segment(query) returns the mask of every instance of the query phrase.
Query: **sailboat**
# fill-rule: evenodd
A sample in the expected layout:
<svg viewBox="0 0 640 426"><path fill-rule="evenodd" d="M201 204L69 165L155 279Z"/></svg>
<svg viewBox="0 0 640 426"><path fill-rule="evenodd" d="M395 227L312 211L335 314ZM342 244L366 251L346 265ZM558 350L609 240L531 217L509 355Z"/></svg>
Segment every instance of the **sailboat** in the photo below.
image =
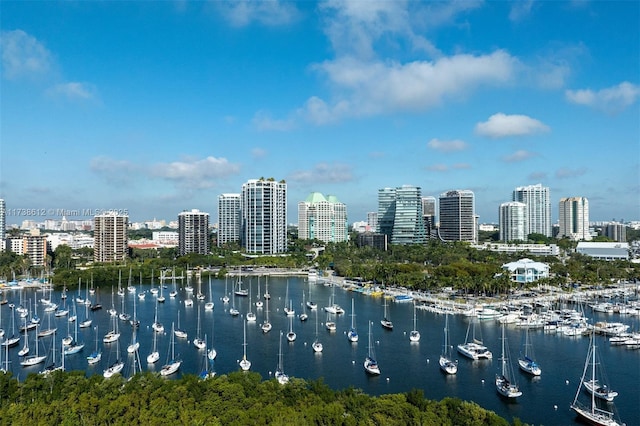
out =
<svg viewBox="0 0 640 426"><path fill-rule="evenodd" d="M88 356L87 357L87 361L89 365L92 365L98 363L101 359L102 354L101 353L98 346L98 326L94 326L95 337L96 335L95 344L95 348L93 352Z"/></svg>
<svg viewBox="0 0 640 426"><path fill-rule="evenodd" d="M255 302L255 306L259 309L263 307L263 303L261 299L260 298L260 276L258 276L258 286L257 297L257 301Z"/></svg>
<svg viewBox="0 0 640 426"><path fill-rule="evenodd" d="M124 367L124 362L120 358L120 353L119 340L116 340L116 358L115 362L110 365L107 369L103 370L103 377L110 378L117 374L121 372Z"/></svg>
<svg viewBox="0 0 640 426"><path fill-rule="evenodd" d="M130 344L127 348L127 352L130 353L135 353L139 350L140 344L137 339L137 332L136 328L133 328L132 335L132 339Z"/></svg>
<svg viewBox="0 0 640 426"><path fill-rule="evenodd" d="M450 374L456 374L457 372L458 363L457 360L454 361L451 356L451 347L449 343L448 315L448 311L447 310L445 318L444 337L442 354L440 355L439 362L440 367L445 373Z"/></svg>
<svg viewBox="0 0 640 426"><path fill-rule="evenodd" d="M158 321L158 308L157 310L158 305L156 304L155 306L154 321L152 325L152 329L157 333L161 333L164 332L164 328L163 324Z"/></svg>
<svg viewBox="0 0 640 426"><path fill-rule="evenodd" d="M269 276L267 275L265 279L265 292L263 296L265 300L267 300L271 298L271 296L268 290L268 280Z"/></svg>
<svg viewBox="0 0 640 426"><path fill-rule="evenodd" d="M295 315L295 311L292 307L292 303L290 299L289 298L289 283L287 279L286 293L285 296L285 305L283 309L284 312L286 316L293 316Z"/></svg>
<svg viewBox="0 0 640 426"><path fill-rule="evenodd" d="M592 330L591 334L589 347L582 376L573 402L570 407L581 419L593 425L606 426L617 426L622 424L614 418L614 412L599 408L596 403L597 392L593 390L594 385L601 387L598 383L596 372L596 365L598 365L596 357L595 333ZM586 406L578 400L583 385L590 394L590 405ZM587 375L590 369L591 378L587 380ZM588 381L591 385L591 390L587 385Z"/></svg>
<svg viewBox="0 0 640 426"><path fill-rule="evenodd" d="M40 374L47 376L56 371L65 371L65 362L64 364L65 357L61 355L61 365L56 366L56 357L55 352L56 354L55 343L56 345L55 336L55 331L54 334L54 339L52 339L52 345L51 349L52 355L52 363L43 369Z"/></svg>
<svg viewBox="0 0 640 426"><path fill-rule="evenodd" d="M354 300L352 297L351 310L351 325L347 335L348 340L353 343L357 342L359 337L356 329L355 322Z"/></svg>
<svg viewBox="0 0 640 426"><path fill-rule="evenodd" d="M505 326L502 322L501 329L502 336L501 355L501 374L497 374L495 380L496 389L499 394L508 398L515 398L521 396L522 394L514 380L515 380L511 365L508 359L508 350L505 333Z"/></svg>
<svg viewBox="0 0 640 426"><path fill-rule="evenodd" d="M225 291L222 300L224 304L225 304L229 303L228 290L228 277L229 276L225 275Z"/></svg>
<svg viewBox="0 0 640 426"><path fill-rule="evenodd" d="M78 341L78 324L77 320L74 324L75 327L74 338L73 342L69 345L65 347L64 351L64 355L70 355L75 354L81 351L84 347L84 343Z"/></svg>
<svg viewBox="0 0 640 426"><path fill-rule="evenodd" d="M217 355L217 350L213 347L214 333L215 317L213 317L212 320L212 334L211 343L212 343L211 347L207 352L207 356L210 361L214 361Z"/></svg>
<svg viewBox="0 0 640 426"><path fill-rule="evenodd" d="M465 339L465 343L457 345L457 351L463 355L474 360L483 359L492 359L492 354L483 343L481 339L477 339L475 335L476 325L476 320L474 317L470 322L468 326ZM469 332L472 331L472 337L469 341Z"/></svg>
<svg viewBox="0 0 640 426"><path fill-rule="evenodd" d="M56 327L51 327L51 314L49 311L47 314L47 325L48 329L40 330L39 335L39 337L44 337L49 336L55 333L57 329Z"/></svg>
<svg viewBox="0 0 640 426"><path fill-rule="evenodd" d="M268 332L272 329L272 325L269 321L269 298L266 298L265 320L261 327L263 333L267 333ZM268 287L267 290L268 292Z"/></svg>
<svg viewBox="0 0 640 426"><path fill-rule="evenodd" d="M206 342L204 339L200 338L201 329L200 328L201 324L200 313L200 309L198 309L198 313L197 328L196 336L193 341L194 346L198 349L202 349L206 348Z"/></svg>
<svg viewBox="0 0 640 426"><path fill-rule="evenodd" d="M278 361L278 365L275 374L275 379L282 385L286 385L289 381L289 377L284 372L283 365L282 342L282 337L283 333L281 330L280 332Z"/></svg>
<svg viewBox="0 0 640 426"><path fill-rule="evenodd" d="M123 270L119 269L119 273L118 286L117 294L122 297L124 296L124 290L122 287L122 281L121 274L122 276L122 271Z"/></svg>
<svg viewBox="0 0 640 426"><path fill-rule="evenodd" d="M212 311L214 308L213 295L211 283L211 274L209 274L208 280L209 300L210 301L206 302L204 307L206 312L207 311Z"/></svg>
<svg viewBox="0 0 640 426"><path fill-rule="evenodd" d="M364 368L367 373L373 375L380 375L380 371L379 366L375 358L372 335L372 323L373 322L369 321L368 346L368 354L365 359L364 364Z"/></svg>
<svg viewBox="0 0 640 426"><path fill-rule="evenodd" d="M321 342L319 341L318 332L318 312L319 311L315 310L315 339L312 345L312 347L315 353L319 353L323 351L323 346Z"/></svg>
<svg viewBox="0 0 640 426"><path fill-rule="evenodd" d="M35 355L28 356L23 359L20 363L23 367L29 367L44 362L47 357L46 354L42 356L38 354L38 339L37 334L36 332L35 344ZM36 331L37 331L38 326L36 324Z"/></svg>
<svg viewBox="0 0 640 426"><path fill-rule="evenodd" d="M336 322L334 321L333 316L334 314L327 312L327 318L325 322L325 325L326 329L330 332L335 332L337 328Z"/></svg>
<svg viewBox="0 0 640 426"><path fill-rule="evenodd" d="M388 314L387 309L388 305L387 298L383 296L383 300L384 314L383 319L380 321L382 326L383 327L389 330L393 330L393 322L388 318Z"/></svg>
<svg viewBox="0 0 640 426"><path fill-rule="evenodd" d="M85 317L84 319L79 325L80 328L86 328L90 327L92 323L92 319L90 318L89 317L89 305L86 305L85 303Z"/></svg>
<svg viewBox="0 0 640 426"><path fill-rule="evenodd" d="M161 274L161 278L159 288L159 294L156 299L157 303L163 303L167 300L163 294L164 282L164 271L162 271ZM153 272L152 274L152 282L153 280Z"/></svg>
<svg viewBox="0 0 640 426"><path fill-rule="evenodd" d="M332 285L332 293L330 299L329 306L325 306L325 311L332 314L342 314L344 313L344 309L339 305L335 303L335 285Z"/></svg>
<svg viewBox="0 0 640 426"><path fill-rule="evenodd" d="M243 321L243 358L239 361L239 365L241 369L241 370L245 371L249 370L251 366L251 362L247 359L246 352L247 343L246 340L246 321Z"/></svg>
<svg viewBox="0 0 640 426"><path fill-rule="evenodd" d="M246 321L249 322L255 322L257 318L255 313L252 312L251 303L251 293L252 287L250 281L249 286L249 297L248 310L249 310L246 315Z"/></svg>
<svg viewBox="0 0 640 426"><path fill-rule="evenodd" d="M121 321L129 321L131 316L125 312L125 297L123 297L121 301L121 312L118 316Z"/></svg>
<svg viewBox="0 0 640 426"><path fill-rule="evenodd" d="M24 343L23 346L18 353L19 356L26 356L29 352L29 347L28 330L26 326L26 317L24 320L25 325L23 328Z"/></svg>
<svg viewBox="0 0 640 426"><path fill-rule="evenodd" d="M242 283L243 283L241 275L241 271L239 271L239 273L237 283L237 288L238 289L234 290L234 294L241 297L245 297L248 296L248 290L243 288L242 287Z"/></svg>
<svg viewBox="0 0 640 426"><path fill-rule="evenodd" d="M305 294L303 290L303 301L301 306L303 311L299 316L300 321L303 322L307 320L308 319L308 315L305 311Z"/></svg>
<svg viewBox="0 0 640 426"><path fill-rule="evenodd" d="M286 337L289 342L293 342L296 340L297 336L295 332L293 330L293 317L291 316L289 316L289 330Z"/></svg>
<svg viewBox="0 0 640 426"><path fill-rule="evenodd" d="M107 332L103 338L103 343L110 343L115 342L119 340L120 334L118 328L118 324L116 318L117 317L112 317L113 319L113 329Z"/></svg>
<svg viewBox="0 0 640 426"><path fill-rule="evenodd" d="M215 372L209 370L210 362L208 358L206 350L203 354L203 368L200 374L199 373L199 378L203 380L215 377ZM207 340L207 336L205 333L205 343Z"/></svg>
<svg viewBox="0 0 640 426"><path fill-rule="evenodd" d="M18 345L18 344L20 340L20 335L16 336L15 331L15 315L12 311L11 315L12 321L12 336L6 339L2 342L1 346L5 346L7 348L12 347Z"/></svg>
<svg viewBox="0 0 640 426"><path fill-rule="evenodd" d="M177 295L177 289L175 272L175 268L173 268L172 271L172 290L169 295L171 299L172 298L175 298Z"/></svg>
<svg viewBox="0 0 640 426"><path fill-rule="evenodd" d="M178 310L177 326L178 327L174 329L174 333L176 337L181 338L187 338L188 335L186 331L180 328L180 310Z"/></svg>
<svg viewBox="0 0 640 426"><path fill-rule="evenodd" d="M418 342L420 339L420 334L417 328L416 307L414 302L413 311L413 329L410 333L410 334L409 338L411 342Z"/></svg>
<svg viewBox="0 0 640 426"><path fill-rule="evenodd" d="M140 323L140 322L137 317L137 313L135 297L133 300L133 316L129 321L131 326L135 329L139 327Z"/></svg>
<svg viewBox="0 0 640 426"><path fill-rule="evenodd" d="M148 355L146 359L148 364L152 364L158 361L160 356L158 351L157 348L157 337L158 333L153 333L154 335L152 352Z"/></svg>
<svg viewBox="0 0 640 426"><path fill-rule="evenodd" d="M235 292L233 292L232 295L232 305L230 309L229 310L229 314L232 316L238 316L240 313L238 309L236 308L235 303Z"/></svg>
<svg viewBox="0 0 640 426"><path fill-rule="evenodd" d="M541 369L538 364L534 361L531 348L531 344L529 340L529 327L525 327L525 342L523 347L524 351L522 354L522 351L518 359L518 363L521 370L532 375L537 376L541 375Z"/></svg>
<svg viewBox="0 0 640 426"><path fill-rule="evenodd" d="M181 361L175 357L175 342L174 325L172 322L172 327L170 348L170 352L171 358L168 357L167 362L162 368L160 372L161 376L166 376L171 375L177 372L181 365Z"/></svg>

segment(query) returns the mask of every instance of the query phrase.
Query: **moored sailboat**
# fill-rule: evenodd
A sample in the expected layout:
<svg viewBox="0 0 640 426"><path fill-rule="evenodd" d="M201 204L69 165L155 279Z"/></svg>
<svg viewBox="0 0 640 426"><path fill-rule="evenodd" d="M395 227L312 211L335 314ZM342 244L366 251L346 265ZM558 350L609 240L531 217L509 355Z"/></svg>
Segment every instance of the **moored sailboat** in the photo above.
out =
<svg viewBox="0 0 640 426"><path fill-rule="evenodd" d="M409 338L411 342L417 342L419 341L421 336L420 335L419 331L417 329L417 325L416 308L415 303L414 301L413 310L413 329L410 333L410 334Z"/></svg>
<svg viewBox="0 0 640 426"><path fill-rule="evenodd" d="M439 358L439 363L441 370L448 374L452 375L457 373L458 365L458 361L452 359L451 352L451 347L449 341L448 313L448 312L447 310L445 317L444 338L443 345L443 349L442 353Z"/></svg>
<svg viewBox="0 0 640 426"><path fill-rule="evenodd" d="M368 347L368 353L366 357L363 365L365 370L368 374L375 375L379 375L381 374L378 363L375 358L374 347L373 349L372 330L372 323L370 320L369 324Z"/></svg>
<svg viewBox="0 0 640 426"><path fill-rule="evenodd" d="M541 369L539 365L534 361L532 351L532 346L529 340L529 330L528 326L525 330L525 342L520 357L518 358L518 362L519 368L523 371L532 375L537 376L541 375Z"/></svg>
<svg viewBox="0 0 640 426"><path fill-rule="evenodd" d="M289 376L284 373L283 365L282 342L282 337L283 333L280 331L279 347L278 360L278 365L275 374L276 381L282 385L286 385L289 381Z"/></svg>
<svg viewBox="0 0 640 426"><path fill-rule="evenodd" d="M503 322L501 326L502 337L501 374L496 374L495 384L498 393L508 398L515 398L521 396L522 393L515 381L514 375L511 366L509 362L507 341L505 334L505 326Z"/></svg>
<svg viewBox="0 0 640 426"><path fill-rule="evenodd" d="M351 325L349 330L347 334L347 337L350 342L355 343L357 342L359 337L356 329L355 322L354 300L352 297L351 310Z"/></svg>

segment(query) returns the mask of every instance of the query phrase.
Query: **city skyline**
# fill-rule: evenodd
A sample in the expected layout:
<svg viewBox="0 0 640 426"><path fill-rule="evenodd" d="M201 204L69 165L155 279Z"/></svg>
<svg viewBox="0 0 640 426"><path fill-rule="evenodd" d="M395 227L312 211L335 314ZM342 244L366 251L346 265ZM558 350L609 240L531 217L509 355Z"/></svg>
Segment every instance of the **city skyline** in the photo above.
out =
<svg viewBox="0 0 640 426"><path fill-rule="evenodd" d="M479 223L497 223L500 204L510 201L513 188L541 183L550 188L553 224L557 222L559 199L578 196L588 198L591 220L640 220L639 201L640 115L638 2L278 2L7 2L3 2L1 17L2 74L0 196L6 201L7 225L29 219L44 221L49 211L128 210L132 223L156 217L173 221L181 210L195 208L217 215L218 195L239 192L244 181L264 177L287 181L289 223L297 218L297 204L310 193L335 194L349 209L348 223L365 220L368 212L376 211L378 189L411 185L422 188L422 196L435 196L451 190L473 190ZM14 217L15 209L31 209L44 215Z"/></svg>

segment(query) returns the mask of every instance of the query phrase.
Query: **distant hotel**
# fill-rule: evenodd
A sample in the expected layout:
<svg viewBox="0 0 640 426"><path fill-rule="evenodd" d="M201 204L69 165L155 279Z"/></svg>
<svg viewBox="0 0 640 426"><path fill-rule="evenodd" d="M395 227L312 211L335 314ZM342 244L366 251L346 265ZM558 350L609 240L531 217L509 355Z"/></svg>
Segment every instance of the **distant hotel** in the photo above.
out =
<svg viewBox="0 0 640 426"><path fill-rule="evenodd" d="M277 182L273 178L265 179L251 179L242 185L241 200L241 214L242 226L241 243L247 253L260 254L272 254L285 253L287 249L287 184L283 181Z"/></svg>
<svg viewBox="0 0 640 426"><path fill-rule="evenodd" d="M190 211L183 211L178 216L178 254L181 256L191 253L196 253L205 255L210 252L209 233L209 213L201 212L197 209L193 209Z"/></svg>
<svg viewBox="0 0 640 426"><path fill-rule="evenodd" d="M440 195L439 200L439 234L441 239L445 241L464 241L474 243L477 241L477 218L475 214L475 203L474 193L469 190L452 190Z"/></svg>
<svg viewBox="0 0 640 426"><path fill-rule="evenodd" d="M94 216L94 262L114 262L126 259L128 252L128 239L127 234L128 220L128 216L114 213L108 213Z"/></svg>
<svg viewBox="0 0 640 426"><path fill-rule="evenodd" d="M378 190L378 229L379 233L386 235L388 240L393 244L423 244L426 240L422 207L421 187L405 185L404 186L395 188L383 188Z"/></svg>
<svg viewBox="0 0 640 426"><path fill-rule="evenodd" d="M548 187L544 187L540 184L518 187L512 192L512 201L514 201L526 204L527 235L534 233L542 234L547 237L552 237L551 211L550 204L550 193Z"/></svg>
<svg viewBox="0 0 640 426"><path fill-rule="evenodd" d="M241 239L241 225L242 221L241 216L241 198L240 194L223 194L218 197L218 221L217 244L218 247L222 247L226 244L231 243L239 243Z"/></svg>
<svg viewBox="0 0 640 426"><path fill-rule="evenodd" d="M347 206L331 194L326 197L322 194L318 192L313 192L303 201L298 203L298 238L304 240L311 240L316 239L327 243L332 242L341 242L348 241Z"/></svg>
<svg viewBox="0 0 640 426"><path fill-rule="evenodd" d="M569 198L561 198L559 204L559 231L558 238L565 237L575 241L583 240L588 241L592 240L589 228L589 204L587 198L583 197L573 197Z"/></svg>

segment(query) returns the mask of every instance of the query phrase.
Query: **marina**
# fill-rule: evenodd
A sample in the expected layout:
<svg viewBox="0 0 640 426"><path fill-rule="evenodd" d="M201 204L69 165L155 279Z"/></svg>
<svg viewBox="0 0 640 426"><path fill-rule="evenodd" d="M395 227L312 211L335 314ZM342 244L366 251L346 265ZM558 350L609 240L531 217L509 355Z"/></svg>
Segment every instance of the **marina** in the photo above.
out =
<svg viewBox="0 0 640 426"><path fill-rule="evenodd" d="M0 365L22 381L29 373L41 371L54 359L68 370L84 370L87 375L102 374L115 364L125 376L135 370L136 360L142 360L141 369L158 373L175 358L182 363L168 378L189 374L198 375L203 371L203 359L209 359L208 371L217 375L239 370L244 354L251 361L250 370L261 374L264 379L274 378L279 365L285 365L288 378L319 379L336 389L353 386L373 395L406 392L414 388L424 389L425 397L438 400L449 396L473 401L510 420L516 417L531 424L574 424L577 416L570 406L580 382L590 343L588 333L574 331L576 327L563 324L583 324L593 326L601 362L606 370L609 384L617 393L614 405L603 400L596 402L609 411L616 409L621 421L629 425L640 423L640 410L636 391L640 380L640 351L629 345L610 342L615 333L627 333L630 340L640 329L640 317L627 311L596 310L603 300L588 302L589 294L579 293L586 298L581 304L565 299L559 306L537 307L527 299L498 303L489 308L504 314L482 318L467 311L474 306L449 302L437 304L437 298L409 295L417 305L396 300L392 291L384 301L382 293L340 281L341 286L333 286L321 279L308 280L306 276L263 276L243 274L243 287L269 291L270 300L258 293L234 299L239 315L230 315L231 303L223 303L223 297L233 298L234 285L228 285L225 294L225 280L214 279L202 287L205 298L193 297L181 280L176 287L176 295L159 304L152 283L135 284L135 292L116 293L113 304L120 308L114 317L106 309L87 312L74 298L63 299L60 291L46 292L48 299L62 310L77 311L80 322L88 314L92 327L78 328L66 317L45 310L42 289L4 290L8 303L0 305L4 340L14 335L25 336L16 327L33 315L21 319L17 311L22 300L26 308L30 300L37 301L40 320L50 328L57 328L58 333L36 339L36 330L26 331L31 351L48 356L47 362L23 367L18 352L22 345L2 349ZM535 360L543 371L540 375L529 374L516 368L514 373L522 395L514 400L502 398L495 390L495 377L501 370L501 322L509 313L518 312L513 322L504 321L505 335L511 348L511 362L516 363L522 346L535 347ZM495 354L493 359L471 360L456 353L455 347L465 341L472 320L481 334L483 344ZM447 318L448 351L457 363L457 374L447 374L440 369L439 356L447 350L443 346L443 332ZM368 331L372 322L372 347L381 375L366 374L362 364L369 352ZM78 352L61 356L62 340L69 335L86 346ZM134 313L134 305L139 327L118 318L119 313ZM349 306L348 314L326 313L324 307ZM170 325L179 322L187 338L175 338ZM346 336L353 325L364 337L355 343ZM110 305L111 288L100 288L101 303ZM280 350L280 332L285 336L291 329L298 336L294 341L284 340ZM611 295L605 300L618 307L626 298ZM103 337L112 332L120 335L119 340L104 344ZM552 315L547 311L559 315L555 329L546 326ZM393 317L393 330L383 327L380 320ZM101 358L90 363L87 358L95 351L101 351ZM145 362L152 352L157 352L161 362ZM128 353L126 348L135 338L138 352ZM329 332L324 325L328 317L335 325L335 331ZM541 327L531 320L534 314L545 320ZM154 332L153 323L166 324L162 332ZM410 341L413 330L420 332L420 341ZM273 332L264 332L262 326L268 320ZM256 314L256 321L246 322L248 312ZM216 352L215 361L206 356L214 346ZM168 292L174 286L166 281L161 291ZM195 339L205 341L203 348L194 346ZM299 321L302 313L310 315L309 321ZM313 350L313 343L321 343L322 351ZM295 312L295 316L286 316L284 307ZM214 302L214 309L205 309L205 303ZM121 358L125 365L116 365ZM266 302L258 308L257 301Z"/></svg>

